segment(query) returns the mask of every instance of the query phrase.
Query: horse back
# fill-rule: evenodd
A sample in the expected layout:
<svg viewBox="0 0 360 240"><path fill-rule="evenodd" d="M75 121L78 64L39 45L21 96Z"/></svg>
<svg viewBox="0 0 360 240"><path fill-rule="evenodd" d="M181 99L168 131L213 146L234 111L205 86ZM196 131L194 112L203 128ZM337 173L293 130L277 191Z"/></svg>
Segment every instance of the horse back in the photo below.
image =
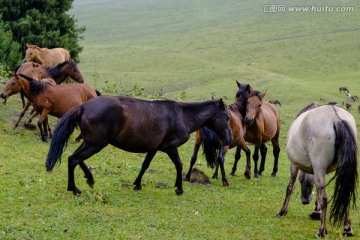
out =
<svg viewBox="0 0 360 240"><path fill-rule="evenodd" d="M149 101L138 99L124 97L106 96L100 96L87 102L83 105L84 109L80 127L85 140L90 141L94 140L94 134L96 133L96 139L101 138L105 139L111 144L126 151L139 153L166 149L167 147L178 146L186 141L190 137L182 120L181 111L173 101Z"/></svg>

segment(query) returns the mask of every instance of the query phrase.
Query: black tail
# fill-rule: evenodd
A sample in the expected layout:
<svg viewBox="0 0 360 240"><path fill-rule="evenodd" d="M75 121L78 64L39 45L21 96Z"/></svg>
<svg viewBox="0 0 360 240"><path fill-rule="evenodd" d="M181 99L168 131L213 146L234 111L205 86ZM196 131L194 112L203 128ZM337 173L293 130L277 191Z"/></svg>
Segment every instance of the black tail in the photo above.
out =
<svg viewBox="0 0 360 240"><path fill-rule="evenodd" d="M83 109L80 105L71 109L61 118L54 131L49 151L47 156L46 163L46 167L47 171L51 171L54 167L57 161L61 162L61 156L67 145L67 141L73 132L79 121L81 117Z"/></svg>
<svg viewBox="0 0 360 240"><path fill-rule="evenodd" d="M330 215L330 220L333 220L333 224L340 224L345 220L346 214L349 209L352 200L354 207L356 200L356 193L358 177L357 168L357 158L358 150L357 146L356 137L352 130L347 122L343 121L338 121L335 125L336 137L337 149L337 153L338 165L334 177L336 179L332 205Z"/></svg>
<svg viewBox="0 0 360 240"><path fill-rule="evenodd" d="M218 154L218 150L221 144L216 134L212 130L207 127L203 127L199 129L200 131L201 137L202 139L203 149L208 166L212 168L215 166L215 162L217 158Z"/></svg>

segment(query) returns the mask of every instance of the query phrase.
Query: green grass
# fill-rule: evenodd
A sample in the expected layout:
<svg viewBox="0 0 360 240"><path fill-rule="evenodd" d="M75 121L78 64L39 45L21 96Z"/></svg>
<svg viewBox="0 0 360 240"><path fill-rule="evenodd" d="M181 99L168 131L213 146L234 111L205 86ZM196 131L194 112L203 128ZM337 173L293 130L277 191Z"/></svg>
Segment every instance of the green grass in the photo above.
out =
<svg viewBox="0 0 360 240"><path fill-rule="evenodd" d="M285 151L287 130L299 110L308 103L324 98L328 101L346 102L345 94L338 93L339 86L347 86L351 93L360 96L359 77L359 4L355 1L328 1L324 3L301 1L287 1L286 6L305 5L355 6L352 13L264 13L261 8L267 4L283 4L283 1L207 1L123 0L91 1L75 1L72 11L80 26L85 25L87 29L83 43L84 47L79 66L86 82L101 90L114 88L134 94L143 87L144 93L138 96L147 98L162 97L178 100L195 101L208 99L212 96L223 97L228 104L232 103L237 89L235 80L252 85L255 89L267 92L264 100L277 99L283 104L279 108L281 121L279 173L275 179L270 177L273 160L270 144L264 175L259 179L246 179L242 176L245 167L244 156L240 160L237 175L229 178L230 187L223 187L220 180L212 180L210 185L198 185L184 182L184 196L175 196L175 167L164 153L157 154L150 166L154 173L145 172L142 191L133 191L131 185L140 170L144 155L128 153L109 146L85 162L93 168L96 183L94 189L87 187L82 171L76 168L76 182L83 194L77 197L66 191L67 179L67 158L79 145L71 140L60 165L50 174L45 171L45 160L50 144L41 142L37 131L31 131L20 128L12 130L13 122L21 108L18 97L9 98L7 106L0 106L0 186L0 239L11 239L217 239L314 239L320 223L309 219L314 203L304 207L299 200L300 190L298 183L290 203L288 215L283 219L275 216L281 207L289 175L289 163ZM185 172L188 168L194 142L193 137L179 149ZM356 240L360 235L360 215L357 209L350 211ZM203 156L199 155L197 167L211 177L213 171L207 167ZM340 239L341 228L333 227L328 224L329 239ZM234 154L233 148L226 157L227 174L232 166ZM359 125L358 102L354 102L351 111ZM157 182L167 183L168 187L158 189ZM326 191L331 197L333 188L331 184ZM56 120L51 118L52 127L56 126Z"/></svg>

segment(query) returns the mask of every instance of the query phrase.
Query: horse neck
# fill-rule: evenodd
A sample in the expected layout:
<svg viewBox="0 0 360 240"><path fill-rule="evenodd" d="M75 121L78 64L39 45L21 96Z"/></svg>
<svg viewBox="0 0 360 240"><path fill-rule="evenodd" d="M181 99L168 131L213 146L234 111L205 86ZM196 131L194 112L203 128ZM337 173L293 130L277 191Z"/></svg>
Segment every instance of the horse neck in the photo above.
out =
<svg viewBox="0 0 360 240"><path fill-rule="evenodd" d="M215 106L215 102L213 101L205 101L207 102L187 103L180 103L183 109L184 120L185 124L191 133L199 129L204 126L205 126L206 122L211 119L214 114Z"/></svg>
<svg viewBox="0 0 360 240"><path fill-rule="evenodd" d="M46 70L45 70L49 75L49 77L53 79L56 83L57 84L61 84L68 76L67 71L60 69L56 66L54 67L46 67Z"/></svg>

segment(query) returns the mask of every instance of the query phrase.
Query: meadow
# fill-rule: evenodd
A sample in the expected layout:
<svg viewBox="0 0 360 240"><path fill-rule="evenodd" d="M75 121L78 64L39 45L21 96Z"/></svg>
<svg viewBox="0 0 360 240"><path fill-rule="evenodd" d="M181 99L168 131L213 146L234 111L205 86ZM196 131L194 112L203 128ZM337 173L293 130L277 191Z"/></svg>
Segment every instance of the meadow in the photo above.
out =
<svg viewBox="0 0 360 240"><path fill-rule="evenodd" d="M21 128L11 129L21 108L19 96L10 97L6 106L0 106L0 218L0 239L11 239L226 239L314 239L320 223L309 218L314 202L303 207L300 200L300 187L298 181L291 200L288 215L284 218L275 217L282 205L289 176L289 163L285 150L287 130L300 109L311 102L325 103L329 101L346 102L345 93L339 93L339 86L346 86L352 94L360 96L360 65L359 61L360 13L359 4L356 0L342 1L329 0L324 3L295 0L287 1L284 11L268 12L271 6L284 6L283 1L239 1L233 0L221 1L111 0L75 0L71 12L78 21L78 25L87 27L82 44L84 48L78 65L86 81L105 94L118 94L150 99L172 99L182 101L197 101L222 97L229 105L233 102L237 88L235 80L252 85L254 89L267 93L264 100L277 99L283 104L277 107L281 117L279 172L275 178L270 178L273 162L271 144L269 144L265 172L261 178L247 180L243 175L245 164L243 153L235 176L229 176L230 187L223 187L221 181L211 179L211 184L203 185L184 182L184 195L175 196L175 167L165 154L158 152L143 179L143 190L133 191L132 184L141 168L144 154L127 153L110 146L86 161L94 173L95 185L93 189L89 188L80 169L76 169L76 182L83 194L77 197L66 191L67 181L67 157L80 145L72 140L78 135L77 129L64 154L61 163L51 174L45 171L45 160L50 144L41 142L38 132ZM290 12L288 7L293 6L353 6L353 12ZM194 141L193 136L179 150L185 172L188 168ZM360 239L360 211L352 208L350 215L355 235L352 239ZM203 156L199 155L196 167L211 177L213 170L207 167ZM332 227L328 224L329 239L341 239L341 227ZM228 174L232 166L235 150L231 149L226 157L225 167ZM356 101L350 110L359 126L360 118ZM332 195L333 184L327 187L328 196ZM55 129L56 119L51 117L51 126Z"/></svg>

